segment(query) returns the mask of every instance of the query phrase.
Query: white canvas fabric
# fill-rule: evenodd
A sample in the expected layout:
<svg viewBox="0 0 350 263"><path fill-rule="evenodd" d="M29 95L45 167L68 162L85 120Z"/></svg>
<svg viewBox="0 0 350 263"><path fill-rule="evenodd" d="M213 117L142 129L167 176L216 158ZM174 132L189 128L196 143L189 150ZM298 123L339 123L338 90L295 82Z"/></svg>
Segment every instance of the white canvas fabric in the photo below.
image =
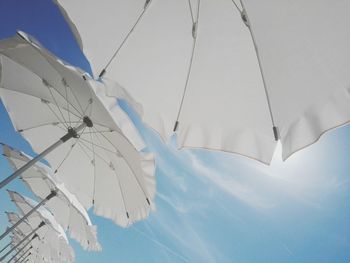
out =
<svg viewBox="0 0 350 263"><path fill-rule="evenodd" d="M237 7L229 0L201 0L196 34L197 38L192 68L180 116L177 135L179 147L197 147L238 153L266 163L270 163L276 144L273 131L274 124L278 129L283 149L283 159L288 158L294 152L315 142L325 131L348 122L350 118L349 93L349 51L350 37L348 33L350 1L313 0L309 1L269 0L265 1L249 0L236 1ZM144 121L165 139L171 136L183 94L193 41L192 36L192 20L197 18L197 0L191 0L192 18L188 1L153 0L145 10L145 0L120 1L115 0L87 1L56 0L81 47L91 64L96 78L112 57L131 29L131 34L107 69L105 76L118 81L142 106ZM142 17L134 29L134 23L143 12ZM243 13L247 19L249 28L241 17ZM258 56L262 65L260 70Z"/></svg>
<svg viewBox="0 0 350 263"><path fill-rule="evenodd" d="M70 193L62 183L58 183L50 176L53 174L52 169L42 163L37 163L21 175L22 180L37 197L42 200L46 198L54 190L57 195L45 203L45 207L50 210L64 230L69 232L70 237L79 242L83 248L89 250L100 251L101 247L97 240L97 235L96 226L92 225L90 218L84 208L74 195ZM6 145L3 145L3 153L15 171L32 159L23 153L13 149Z"/></svg>
<svg viewBox="0 0 350 263"><path fill-rule="evenodd" d="M36 233L40 238L41 243L41 247L40 252L44 257L55 262L68 262L66 263L74 262L74 252L72 248L69 244L68 240L65 233L63 229L57 222L54 217L49 211L42 207L40 207L37 211L30 215L27 219L27 221L34 230L40 223L44 221L45 225L38 229ZM34 207L38 204L38 203L31 199L23 196L16 192L12 191L8 191L11 200L21 212L22 216L28 212Z"/></svg>
<svg viewBox="0 0 350 263"><path fill-rule="evenodd" d="M50 262L50 253L48 253L49 249L42 244L46 242L46 239L41 240L37 238L30 240L30 245L26 246L22 253L31 247L30 251L29 262ZM23 221L12 233L11 240L13 247L17 244L28 234L33 230L27 221ZM8 220L11 225L17 223L21 216L13 212L9 212L5 214L7 214ZM17 251L25 246L26 242L24 242L17 250ZM23 254L19 254L16 258L18 261Z"/></svg>
<svg viewBox="0 0 350 263"><path fill-rule="evenodd" d="M95 214L111 219L118 224L125 227L136 221L146 218L153 207L153 202L156 190L154 173L155 167L153 154L139 152L144 146L144 142L128 117L117 105L117 97L106 97L106 83L95 81L80 70L66 64L47 52L44 48L17 36L0 42L0 62L1 66L0 95L14 126L29 142L36 152L41 152L67 133L68 126L77 126L82 120L82 115L88 115L94 124L93 128L87 128L80 132L79 137L66 142L45 157L55 173L54 177L59 182L63 183L68 190L74 194L86 209L93 207ZM128 96L126 92L119 92L123 96ZM44 82L50 83L48 88Z"/></svg>

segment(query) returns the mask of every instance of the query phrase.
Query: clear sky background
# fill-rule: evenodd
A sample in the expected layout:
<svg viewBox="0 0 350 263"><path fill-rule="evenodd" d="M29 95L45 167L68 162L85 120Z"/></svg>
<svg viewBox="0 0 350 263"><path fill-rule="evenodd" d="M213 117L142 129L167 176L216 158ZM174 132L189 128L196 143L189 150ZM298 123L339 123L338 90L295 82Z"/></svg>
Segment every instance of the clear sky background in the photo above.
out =
<svg viewBox="0 0 350 263"><path fill-rule="evenodd" d="M91 219L98 227L98 236L104 250L99 253L84 252L74 240L70 241L76 252L76 263L98 262L207 262L274 263L295 262L299 263L350 262L350 128L345 127L332 131L321 138L318 143L296 154L284 163L276 155L271 166L266 166L237 155L197 150L176 150L173 141L164 146L157 136L147 129L125 104L124 109L129 113L147 142L149 150L155 152L157 159L157 192L156 202L157 210L146 220L126 229L116 226L109 220L94 216L90 211ZM89 64L81 53L68 28L55 5L49 0L0 0L0 39L13 36L17 30L22 30L34 36L48 49L58 56L72 64L90 72ZM32 154L30 147L20 135L16 134L2 104L0 102L0 141L8 144L27 153ZM3 189L0 193L0 232L8 225L4 211L16 211ZM16 180L7 187L28 196L32 196L20 181ZM4 178L12 173L5 159L0 156L0 177ZM0 247L4 246L8 240L0 241Z"/></svg>

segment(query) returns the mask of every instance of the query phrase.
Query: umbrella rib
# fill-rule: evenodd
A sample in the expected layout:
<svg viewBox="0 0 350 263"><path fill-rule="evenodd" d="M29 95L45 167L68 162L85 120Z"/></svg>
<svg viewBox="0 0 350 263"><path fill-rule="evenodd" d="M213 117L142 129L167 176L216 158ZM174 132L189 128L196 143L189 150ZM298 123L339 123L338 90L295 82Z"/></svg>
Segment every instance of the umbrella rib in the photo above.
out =
<svg viewBox="0 0 350 263"><path fill-rule="evenodd" d="M75 146L77 142L77 140L80 138L76 139L74 143L73 143L68 151L61 162L60 163L55 170L54 173L57 173L60 168L67 159L73 150L73 149ZM86 127L81 131L83 132ZM81 133L78 135L81 136Z"/></svg>
<svg viewBox="0 0 350 263"><path fill-rule="evenodd" d="M60 168L69 156L76 144L76 143L77 142L73 143L68 151L61 162L60 163L55 170L54 173L57 173Z"/></svg>
<svg viewBox="0 0 350 263"><path fill-rule="evenodd" d="M92 196L93 198L93 202L94 204L95 196L96 180L96 162L95 147L93 143L92 135L90 132L90 141L93 152L93 159L94 171L94 175L93 192ZM91 129L89 126L89 130L91 131Z"/></svg>
<svg viewBox="0 0 350 263"><path fill-rule="evenodd" d="M110 58L105 67L104 67L99 75L100 78L104 75L107 69L111 63L117 55L121 49L127 41L131 34L137 26L146 12L146 11L150 5L150 2L153 0L146 0L146 2L142 11L138 17L136 21L121 43L116 50L111 58Z"/></svg>
<svg viewBox="0 0 350 263"><path fill-rule="evenodd" d="M53 70L60 76L61 76L61 74L51 62L45 57L45 53L48 53L46 52L45 52L39 48L34 46L34 49L41 55L42 55L49 65L51 65ZM68 86L64 79L62 79L62 81L64 85L69 87L70 90L82 111L83 113L83 110L79 101L78 101L76 96L72 90L69 85ZM64 97L55 87L51 86L54 90L64 98ZM79 113L80 113L76 108L72 105L73 108ZM39 75L33 72L35 74L40 78L42 78ZM51 54L48 55L52 56Z"/></svg>
<svg viewBox="0 0 350 263"><path fill-rule="evenodd" d="M68 104L80 115L81 115L81 112L70 102L68 101L70 100L67 100L66 101L65 95L64 97L56 88L52 86L52 87L57 93L58 94L64 99L67 103ZM72 111L71 114L77 117L79 117L78 115L73 113ZM69 87L68 84L67 86ZM71 93L74 95L72 92Z"/></svg>
<svg viewBox="0 0 350 263"><path fill-rule="evenodd" d="M60 123L64 124L65 127L68 128L66 125L66 123L59 118L59 117L50 106L49 103L50 102L45 102L43 103L47 105L47 106L53 114L57 119L59 122Z"/></svg>
<svg viewBox="0 0 350 263"><path fill-rule="evenodd" d="M89 131L91 132L84 132L84 135L89 134L103 133L107 133L114 132L113 130L104 130L106 131L101 131L93 132Z"/></svg>
<svg viewBox="0 0 350 263"><path fill-rule="evenodd" d="M65 119L63 114L59 106L58 105L57 101L56 100L56 99L53 94L50 86L49 85L45 85L48 89L51 96L54 102L54 103L58 109L61 115L61 116L65 123L68 129L68 125L66 119Z"/></svg>
<svg viewBox="0 0 350 263"><path fill-rule="evenodd" d="M113 169L113 171L116 177L118 184L121 194L123 202L123 203L126 213L128 220L128 225L130 220L128 210L126 205L124 193L120 183L119 177L115 169Z"/></svg>
<svg viewBox="0 0 350 263"><path fill-rule="evenodd" d="M126 158L124 159L130 169L131 170L133 175L136 180L138 185L146 198L146 199L149 204L149 200L147 195L145 191L141 185L141 182L140 184L139 180L134 172L134 170L133 170L131 165L129 163ZM100 135L103 136L115 149L119 152L116 148L109 140L104 134L103 134Z"/></svg>
<svg viewBox="0 0 350 263"><path fill-rule="evenodd" d="M267 88L264 72L262 66L260 55L258 48L256 43L255 36L251 28L249 18L245 10L242 0L240 0L241 5L243 10L242 17L243 19L243 14L246 20L246 24L249 30L252 40L255 51L257 58L261 76L262 78L264 90L267 102L267 104L269 112L273 127L273 131L276 142L279 138L278 130L275 124L274 118L273 116L271 104L269 94Z"/></svg>
<svg viewBox="0 0 350 263"><path fill-rule="evenodd" d="M199 21L200 7L200 0L198 0L197 5L197 13L196 20L193 24L192 30L193 42L192 46L191 55L188 67L187 75L186 78L185 85L182 96L175 123L173 130L175 132L177 128L184 101L186 94L189 82L192 69L197 40L197 30Z"/></svg>
<svg viewBox="0 0 350 263"><path fill-rule="evenodd" d="M102 160L105 164L109 166L110 164L110 162L106 161L104 158L99 155L100 154L95 153L96 156ZM79 140L80 147L81 145L83 146L88 150L91 152L93 151L84 143L85 142ZM92 159L86 152L86 150L84 150L85 153L88 157L91 162L91 160ZM83 147L82 149L84 149Z"/></svg>
<svg viewBox="0 0 350 263"><path fill-rule="evenodd" d="M91 140L91 142L87 140L80 137L80 140L82 140L86 142L91 144L92 145L104 150L109 152L113 154L117 154L117 152L113 152L113 151L106 148L102 146L92 142ZM92 134L93 133L89 133L91 137Z"/></svg>
<svg viewBox="0 0 350 263"><path fill-rule="evenodd" d="M69 107L68 96L67 87L65 84L65 92L67 105L68 119L71 127L72 123L71 125L71 120Z"/></svg>
<svg viewBox="0 0 350 263"><path fill-rule="evenodd" d="M51 123L46 123L34 126L29 127L22 129L21 129L16 132L23 132L29 130L38 128L50 125L55 125L53 126L60 124L64 124L60 122L49 122Z"/></svg>
<svg viewBox="0 0 350 263"><path fill-rule="evenodd" d="M78 99L77 98L76 94L74 93L72 88L67 84L64 86L67 86L73 95L73 96L78 104L81 110L81 113L85 112L84 111ZM80 113L79 110L78 112Z"/></svg>
<svg viewBox="0 0 350 263"><path fill-rule="evenodd" d="M193 12L191 1L192 0L188 0L189 8L192 21L193 25L195 22Z"/></svg>
<svg viewBox="0 0 350 263"><path fill-rule="evenodd" d="M232 2L235 7L238 11L240 13L242 13L241 7L240 9L239 7L235 0L232 0Z"/></svg>
<svg viewBox="0 0 350 263"><path fill-rule="evenodd" d="M92 159L86 151L87 150L83 147L86 147L82 142L78 140L77 142L79 147L80 147L90 163L91 162L91 158Z"/></svg>
<svg viewBox="0 0 350 263"><path fill-rule="evenodd" d="M117 174L115 169L113 169L115 176L116 174L116 180L117 178L119 188L121 192L123 203L128 219L129 219L129 216L127 208L125 201L125 197L121 186L120 183L119 177L118 174ZM110 163L109 163L102 158L102 157L97 154L95 155L100 158L100 159L106 163L106 165L110 166L111 160L110 162ZM85 144L80 141L79 143L80 143L85 147L91 151L91 149L87 148L89 147L85 145Z"/></svg>

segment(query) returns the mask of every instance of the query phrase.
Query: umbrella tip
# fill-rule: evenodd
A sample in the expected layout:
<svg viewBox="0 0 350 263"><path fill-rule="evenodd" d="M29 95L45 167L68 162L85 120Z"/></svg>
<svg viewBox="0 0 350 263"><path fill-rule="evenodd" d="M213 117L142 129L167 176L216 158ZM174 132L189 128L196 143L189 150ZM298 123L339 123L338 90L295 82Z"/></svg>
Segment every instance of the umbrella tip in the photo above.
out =
<svg viewBox="0 0 350 263"><path fill-rule="evenodd" d="M149 206L150 204L150 202L148 198L146 198L146 200L148 204Z"/></svg>
<svg viewBox="0 0 350 263"><path fill-rule="evenodd" d="M178 127L179 122L177 121L176 120L173 130L173 132L177 132L176 131Z"/></svg>
<svg viewBox="0 0 350 263"><path fill-rule="evenodd" d="M102 78L106 72L106 69L103 69L99 75L99 78Z"/></svg>

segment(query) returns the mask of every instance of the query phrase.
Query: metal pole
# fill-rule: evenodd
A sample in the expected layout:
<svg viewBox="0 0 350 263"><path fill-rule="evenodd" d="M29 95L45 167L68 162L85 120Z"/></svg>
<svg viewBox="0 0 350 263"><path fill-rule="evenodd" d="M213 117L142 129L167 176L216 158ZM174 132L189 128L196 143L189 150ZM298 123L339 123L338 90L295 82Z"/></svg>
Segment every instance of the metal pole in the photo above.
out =
<svg viewBox="0 0 350 263"><path fill-rule="evenodd" d="M83 121L85 121L75 129L71 128L69 129L66 135L65 135L56 142L50 146L34 158L29 161L24 165L2 181L0 183L0 189L1 189L6 185L16 178L21 174L32 166L37 162L44 158L44 157L55 149L59 146L67 141L72 138L76 138L77 137L77 133L83 129L87 126L92 125L91 121L88 117L84 117Z"/></svg>
<svg viewBox="0 0 350 263"><path fill-rule="evenodd" d="M31 252L29 253L20 261L16 261L15 263L21 263L25 261L31 254Z"/></svg>
<svg viewBox="0 0 350 263"><path fill-rule="evenodd" d="M19 258L15 260L15 263L21 261L26 254L27 254L29 250L28 250L22 254ZM32 252L28 253L31 254L31 253Z"/></svg>
<svg viewBox="0 0 350 263"><path fill-rule="evenodd" d="M45 225L45 222L42 222L24 238L18 243L9 251L3 256L0 258L0 262L1 262L10 254L21 245L31 236L41 227ZM37 236L37 234L35 234L32 239L36 238Z"/></svg>
<svg viewBox="0 0 350 263"><path fill-rule="evenodd" d="M9 247L12 243L10 241L5 247L0 250L0 254L1 253Z"/></svg>
<svg viewBox="0 0 350 263"><path fill-rule="evenodd" d="M26 248L27 245L30 244L31 240L30 241L16 252L7 262L8 263L9 263ZM32 247L31 245L23 254L26 254Z"/></svg>
<svg viewBox="0 0 350 263"><path fill-rule="evenodd" d="M56 196L57 193L54 191L52 191L48 196L39 203L26 214L14 224L9 228L0 236L0 240L1 240L5 237L11 232L20 224L26 219L33 213L43 205L49 200L55 196Z"/></svg>

